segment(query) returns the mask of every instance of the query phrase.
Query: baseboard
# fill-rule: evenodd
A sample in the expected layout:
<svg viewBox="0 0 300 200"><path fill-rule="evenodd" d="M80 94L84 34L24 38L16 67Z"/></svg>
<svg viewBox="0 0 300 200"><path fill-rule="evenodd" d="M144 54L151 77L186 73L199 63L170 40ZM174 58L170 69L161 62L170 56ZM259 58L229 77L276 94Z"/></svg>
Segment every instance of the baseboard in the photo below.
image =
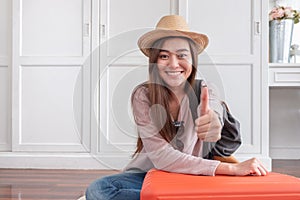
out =
<svg viewBox="0 0 300 200"><path fill-rule="evenodd" d="M22 168L29 169L27 168L38 169L92 169L115 170L119 170L126 166L129 161L129 159L124 156L118 156L114 155L108 156L107 155L103 156L97 155L99 156L93 156L89 154L80 153L68 154L50 154L44 153L45 154L38 153L40 154L26 153L0 153L0 168Z"/></svg>
<svg viewBox="0 0 300 200"><path fill-rule="evenodd" d="M270 157L273 159L300 159L300 153L299 155L300 149L300 147L289 147L283 146L285 147L270 147Z"/></svg>
<svg viewBox="0 0 300 200"><path fill-rule="evenodd" d="M97 155L97 156L86 153L69 153L63 154L41 153L35 153L37 154L30 153L12 152L8 153L0 153L0 168L20 168L45 169L84 169L113 170L111 169L119 170L125 167L130 160L127 155ZM270 157L264 157L260 155L252 155L251 157L255 157L262 161L269 171L272 169ZM249 159L250 155L237 154L236 157L239 161L243 161Z"/></svg>

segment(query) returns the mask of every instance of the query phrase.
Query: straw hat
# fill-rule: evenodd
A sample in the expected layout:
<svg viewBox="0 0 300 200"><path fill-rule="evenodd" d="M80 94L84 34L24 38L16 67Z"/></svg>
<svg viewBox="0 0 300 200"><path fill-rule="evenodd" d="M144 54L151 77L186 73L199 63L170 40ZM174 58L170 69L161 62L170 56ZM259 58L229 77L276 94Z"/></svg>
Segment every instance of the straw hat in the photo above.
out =
<svg viewBox="0 0 300 200"><path fill-rule="evenodd" d="M194 32L191 32L187 24L187 23L183 17L178 15L169 15L162 17L156 26L156 29L152 31L146 33L140 37L138 41L138 45L141 51L148 57L149 57L149 49L152 47L153 43L159 39L166 37L173 36L183 37L188 38L194 41L197 46L198 54L200 54L207 46L209 41L207 36L203 34Z"/></svg>

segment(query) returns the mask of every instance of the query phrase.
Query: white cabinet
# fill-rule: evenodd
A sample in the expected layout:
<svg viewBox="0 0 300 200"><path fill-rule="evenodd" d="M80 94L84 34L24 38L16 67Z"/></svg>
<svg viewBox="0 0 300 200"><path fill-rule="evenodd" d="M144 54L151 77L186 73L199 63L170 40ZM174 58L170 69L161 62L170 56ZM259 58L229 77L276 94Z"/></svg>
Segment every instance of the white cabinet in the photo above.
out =
<svg viewBox="0 0 300 200"><path fill-rule="evenodd" d="M6 47L0 49L0 151L6 151L0 158L0 167L92 168L121 168L128 162L136 144L136 130L131 111L130 96L134 87L147 79L148 62L138 49L137 40L142 34L155 28L156 23L162 16L170 14L179 14L185 17L193 30L205 33L210 37L210 43L206 52L199 57L199 76L215 83L220 89L222 97L226 100L235 116L241 120L243 143L236 157L244 159L254 156L262 158L265 163L270 166L268 154L268 83L267 64L267 13L267 2L258 0L189 0L129 0L125 1L109 0L7 0L0 2L0 25L9 28L0 30L0 45ZM234 8L235 12L226 12Z"/></svg>
<svg viewBox="0 0 300 200"><path fill-rule="evenodd" d="M269 125L270 133L270 142L269 146L270 150L270 157L273 159L299 159L300 143L299 145L300 137L300 128L299 124L300 118L300 71L299 56L297 56L295 60L299 63L271 63L268 65L269 73L269 84L270 88L269 97L269 104L270 110L269 115L270 121ZM269 11L277 5L284 6L289 6L299 11L300 5L300 1L296 0L269 0ZM294 27L293 32L292 44L300 44L300 27L297 23ZM293 58L290 62L294 62Z"/></svg>
<svg viewBox="0 0 300 200"><path fill-rule="evenodd" d="M0 22L1 26L0 37L0 110L0 149L1 153L0 160L0 168L87 168L98 165L90 155L91 123L91 62L92 36L91 32L92 0L6 0L0 2Z"/></svg>
<svg viewBox="0 0 300 200"><path fill-rule="evenodd" d="M300 69L299 64L270 64L269 75L269 86L272 87L285 87L283 86L290 87L299 87L300 85Z"/></svg>
<svg viewBox="0 0 300 200"><path fill-rule="evenodd" d="M269 75L270 97L270 154L271 158L276 159L300 159L299 153L300 149L299 140L300 142L300 136L299 132L300 128L299 122L300 118L300 68L299 64L281 63L273 63L269 65Z"/></svg>

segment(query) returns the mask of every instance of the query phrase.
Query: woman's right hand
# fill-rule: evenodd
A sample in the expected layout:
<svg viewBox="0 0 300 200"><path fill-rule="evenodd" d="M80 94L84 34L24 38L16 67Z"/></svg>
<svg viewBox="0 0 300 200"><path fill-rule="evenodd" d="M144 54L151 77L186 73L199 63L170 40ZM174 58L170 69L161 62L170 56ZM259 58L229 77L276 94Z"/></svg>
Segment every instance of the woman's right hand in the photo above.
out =
<svg viewBox="0 0 300 200"><path fill-rule="evenodd" d="M268 174L268 170L265 167L261 162L261 161L256 158L252 158L243 162L234 164L226 163L220 163L216 170L215 174L222 174L239 176L254 175L259 176L263 176Z"/></svg>

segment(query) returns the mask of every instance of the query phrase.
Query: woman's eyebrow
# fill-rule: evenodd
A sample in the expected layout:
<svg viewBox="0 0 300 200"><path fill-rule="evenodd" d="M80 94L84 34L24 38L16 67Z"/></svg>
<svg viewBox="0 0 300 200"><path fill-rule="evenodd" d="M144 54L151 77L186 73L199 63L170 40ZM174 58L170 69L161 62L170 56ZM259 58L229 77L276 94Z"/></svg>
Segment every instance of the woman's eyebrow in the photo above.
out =
<svg viewBox="0 0 300 200"><path fill-rule="evenodd" d="M164 49L160 49L160 52L167 52L167 53L171 51L169 51Z"/></svg>
<svg viewBox="0 0 300 200"><path fill-rule="evenodd" d="M189 50L184 48L185 49L180 49L176 50L176 53L181 52L189 52ZM165 52L169 53L170 51L165 49L161 49L160 52Z"/></svg>
<svg viewBox="0 0 300 200"><path fill-rule="evenodd" d="M190 51L187 49L179 49L175 52L185 52L183 51L188 52Z"/></svg>

